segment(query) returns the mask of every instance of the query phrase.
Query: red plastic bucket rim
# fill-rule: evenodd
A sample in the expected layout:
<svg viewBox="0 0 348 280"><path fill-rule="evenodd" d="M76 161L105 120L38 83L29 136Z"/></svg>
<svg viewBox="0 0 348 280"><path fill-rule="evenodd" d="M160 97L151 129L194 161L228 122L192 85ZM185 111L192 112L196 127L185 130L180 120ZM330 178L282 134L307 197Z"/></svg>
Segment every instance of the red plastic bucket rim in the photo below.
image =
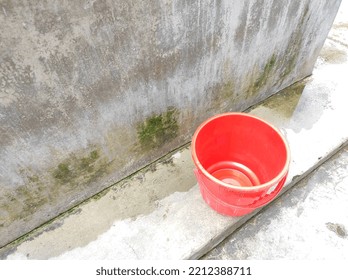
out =
<svg viewBox="0 0 348 280"><path fill-rule="evenodd" d="M247 113L237 112L227 112L229 113L224 113L216 115L208 119L201 124L196 130L193 136L192 141L192 147L191 151L194 162L199 172L201 172L208 178L215 183L228 188L244 191L248 191L248 190L252 191L271 187L278 183L283 177L287 175L290 163L290 150L287 142L285 138L282 134L276 127L262 119L253 115ZM202 165L199 161L196 152L196 148L195 150L197 136L203 127L208 123L215 119L220 118L226 116L235 116L238 115L253 118L265 124L273 129L279 136L283 141L285 146L287 157L286 162L283 168L279 174L271 180L263 184L255 186L251 186L245 187L232 185L219 180L210 174Z"/></svg>

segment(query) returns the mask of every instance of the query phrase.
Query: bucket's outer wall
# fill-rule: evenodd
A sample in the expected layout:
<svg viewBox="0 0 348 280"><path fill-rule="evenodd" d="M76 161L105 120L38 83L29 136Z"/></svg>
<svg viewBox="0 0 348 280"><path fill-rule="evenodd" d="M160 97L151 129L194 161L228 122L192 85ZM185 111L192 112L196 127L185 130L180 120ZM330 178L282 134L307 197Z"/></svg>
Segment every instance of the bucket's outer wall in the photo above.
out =
<svg viewBox="0 0 348 280"><path fill-rule="evenodd" d="M192 158L196 168L195 173L203 198L213 209L222 214L234 216L244 215L269 202L280 192L285 182L288 173L291 155L285 138L275 127L260 118L244 113L223 113L215 116L205 121L198 127L193 136L191 148ZM225 171L224 180L233 174L225 172L229 169L239 170L247 176L254 174L257 178L252 185L242 185L246 181L234 180L240 184L235 185L224 182L214 175L216 170Z"/></svg>
<svg viewBox="0 0 348 280"><path fill-rule="evenodd" d="M339 7L340 0L295 1L291 0L199 1L108 1L104 0L88 1L3 1L0 6L0 247L73 206L191 139L193 132L202 121L215 114L227 111L240 111L310 74Z"/></svg>

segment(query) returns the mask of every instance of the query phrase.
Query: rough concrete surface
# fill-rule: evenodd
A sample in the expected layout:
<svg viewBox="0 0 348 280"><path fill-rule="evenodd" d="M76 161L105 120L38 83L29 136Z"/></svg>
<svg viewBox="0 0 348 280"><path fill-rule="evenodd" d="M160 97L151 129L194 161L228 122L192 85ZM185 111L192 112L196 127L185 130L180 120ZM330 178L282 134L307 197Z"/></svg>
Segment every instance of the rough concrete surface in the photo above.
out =
<svg viewBox="0 0 348 280"><path fill-rule="evenodd" d="M141 168L147 164L189 141L197 125L211 115L230 110L243 110L277 91L310 74L340 4L340 0L295 1L289 0L249 1L115 1L103 0L83 1L12 1L2 0L0 7L0 247L4 245Z"/></svg>
<svg viewBox="0 0 348 280"><path fill-rule="evenodd" d="M155 165L151 165L145 170L116 185L107 191L77 207L71 212L38 229L20 240L0 250L1 257L7 259L179 259L198 258L213 248L254 214L240 218L222 216L210 209L202 199L192 171L193 167L189 147L184 147ZM277 126L285 135L289 143L292 158L285 190L292 186L334 153L348 140L348 127L342 124L342 120L348 119L348 111L346 107L348 99L347 91L348 83L346 76L348 69L347 57L348 49L341 44L328 39L325 44L312 76L278 93L257 106L250 109L249 113L260 116ZM342 221L328 218L326 227L341 232L338 226ZM341 60L327 58L329 49L330 56L337 50L340 55ZM132 200L125 200L127 194Z"/></svg>
<svg viewBox="0 0 348 280"><path fill-rule="evenodd" d="M339 260L348 259L348 147L342 149L339 153L319 167L316 171L278 199L272 206L263 211L250 220L226 240L202 258L205 259L292 259Z"/></svg>

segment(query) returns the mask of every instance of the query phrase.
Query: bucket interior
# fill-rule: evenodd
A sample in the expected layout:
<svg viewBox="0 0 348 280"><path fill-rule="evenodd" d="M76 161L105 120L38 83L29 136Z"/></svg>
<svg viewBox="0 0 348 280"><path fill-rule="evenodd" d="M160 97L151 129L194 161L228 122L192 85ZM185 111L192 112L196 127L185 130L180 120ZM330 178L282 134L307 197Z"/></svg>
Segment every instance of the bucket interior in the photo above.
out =
<svg viewBox="0 0 348 280"><path fill-rule="evenodd" d="M277 176L285 167L287 160L287 148L282 137L268 124L254 117L244 114L227 114L219 116L208 121L202 125L196 134L195 145L194 147L197 159L206 171L217 179L229 184L237 186L255 186L269 182Z"/></svg>

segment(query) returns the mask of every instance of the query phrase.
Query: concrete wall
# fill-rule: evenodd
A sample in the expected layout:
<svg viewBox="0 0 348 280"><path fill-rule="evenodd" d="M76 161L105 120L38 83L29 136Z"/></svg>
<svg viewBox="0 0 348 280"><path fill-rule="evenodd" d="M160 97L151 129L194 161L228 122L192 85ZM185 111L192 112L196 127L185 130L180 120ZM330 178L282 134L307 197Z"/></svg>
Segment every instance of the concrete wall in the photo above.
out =
<svg viewBox="0 0 348 280"><path fill-rule="evenodd" d="M121 0L57 1L10 1L0 0L0 247L177 147L188 142L199 123L217 113L235 110L242 110L311 73L313 66L337 12L340 0L317 0L179 1L174 0L138 1Z"/></svg>

